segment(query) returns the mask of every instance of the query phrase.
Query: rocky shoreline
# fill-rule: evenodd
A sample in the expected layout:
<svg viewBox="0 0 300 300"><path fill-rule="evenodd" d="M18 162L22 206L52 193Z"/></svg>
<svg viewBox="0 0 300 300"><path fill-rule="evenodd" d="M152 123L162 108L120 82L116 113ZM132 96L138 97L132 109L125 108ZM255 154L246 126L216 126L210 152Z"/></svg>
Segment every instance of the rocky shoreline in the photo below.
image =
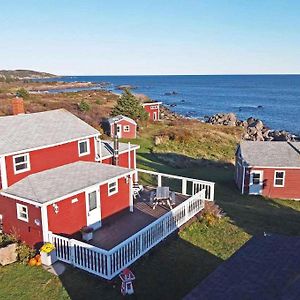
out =
<svg viewBox="0 0 300 300"><path fill-rule="evenodd" d="M244 130L242 138L243 140L258 141L292 141L299 140L299 136L296 136L291 133L284 130L273 130L268 127L259 119L254 118L250 117L246 120L239 120L234 113L219 113L212 116L205 116L205 122L213 125L234 126L238 126L243 128Z"/></svg>

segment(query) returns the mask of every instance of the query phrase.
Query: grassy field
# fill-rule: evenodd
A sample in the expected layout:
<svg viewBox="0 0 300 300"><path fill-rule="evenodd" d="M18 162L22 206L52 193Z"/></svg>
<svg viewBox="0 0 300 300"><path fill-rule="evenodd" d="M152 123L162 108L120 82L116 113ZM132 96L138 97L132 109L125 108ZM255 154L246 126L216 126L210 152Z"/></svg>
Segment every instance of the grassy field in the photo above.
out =
<svg viewBox="0 0 300 300"><path fill-rule="evenodd" d="M132 298L141 299L180 299L219 265L243 245L251 236L265 232L292 235L300 235L300 202L269 199L253 196L241 196L235 187L233 181L233 166L229 163L233 160L235 146L239 135L239 130L221 127L211 127L207 125L184 122L180 124L173 123L168 126L162 124L152 125L142 129L140 133L141 137L134 142L140 144L141 148L138 153L138 165L143 168L216 182L215 193L216 201L225 212L227 216L216 224L211 226L199 221L194 222L179 233L156 247L136 263L132 268L137 278L134 284L136 293ZM79 270L68 267L67 271L59 278L53 276L39 268L33 268L19 264L15 264L7 267L0 267L0 299L120 299L120 283L118 279L109 283ZM167 144L154 145L153 136L166 131L171 138ZM192 134L188 137L179 133L181 127L186 134L189 129Z"/></svg>

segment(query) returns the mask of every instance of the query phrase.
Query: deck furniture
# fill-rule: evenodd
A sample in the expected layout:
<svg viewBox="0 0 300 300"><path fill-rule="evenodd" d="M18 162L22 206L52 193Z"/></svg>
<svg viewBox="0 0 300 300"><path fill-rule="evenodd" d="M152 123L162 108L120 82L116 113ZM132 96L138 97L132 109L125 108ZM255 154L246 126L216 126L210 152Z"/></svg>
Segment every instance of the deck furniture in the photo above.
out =
<svg viewBox="0 0 300 300"><path fill-rule="evenodd" d="M153 209L155 209L157 205L168 205L171 211L172 207L170 201L170 192L169 187L159 186L161 187L157 187L156 192L156 196L155 194Z"/></svg>
<svg viewBox="0 0 300 300"><path fill-rule="evenodd" d="M144 189L142 185L140 185L136 182L134 182L132 188L134 200L135 199L138 197L140 197L140 191L141 193Z"/></svg>

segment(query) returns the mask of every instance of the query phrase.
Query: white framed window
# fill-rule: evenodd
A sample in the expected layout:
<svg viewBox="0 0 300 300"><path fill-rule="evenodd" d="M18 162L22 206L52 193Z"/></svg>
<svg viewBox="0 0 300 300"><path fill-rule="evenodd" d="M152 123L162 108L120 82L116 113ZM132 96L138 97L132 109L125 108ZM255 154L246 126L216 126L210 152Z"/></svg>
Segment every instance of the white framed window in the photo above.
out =
<svg viewBox="0 0 300 300"><path fill-rule="evenodd" d="M126 132L130 132L130 126L128 125L124 125L123 129L125 133Z"/></svg>
<svg viewBox="0 0 300 300"><path fill-rule="evenodd" d="M79 156L82 156L90 154L90 143L88 138L87 140L83 140L78 142L78 146Z"/></svg>
<svg viewBox="0 0 300 300"><path fill-rule="evenodd" d="M13 157L14 173L17 174L25 172L30 170L30 162L29 153L25 153L27 154L23 154L14 156Z"/></svg>
<svg viewBox="0 0 300 300"><path fill-rule="evenodd" d="M114 194L118 193L118 180L114 180L116 181L112 181L108 183L108 195L110 196Z"/></svg>
<svg viewBox="0 0 300 300"><path fill-rule="evenodd" d="M284 187L285 181L285 171L281 171L277 170L274 173L274 187Z"/></svg>
<svg viewBox="0 0 300 300"><path fill-rule="evenodd" d="M17 217L18 219L23 221L28 222L29 219L28 214L28 207L24 205L18 203L16 204L17 212Z"/></svg>
<svg viewBox="0 0 300 300"><path fill-rule="evenodd" d="M157 106L150 106L150 109L157 109Z"/></svg>

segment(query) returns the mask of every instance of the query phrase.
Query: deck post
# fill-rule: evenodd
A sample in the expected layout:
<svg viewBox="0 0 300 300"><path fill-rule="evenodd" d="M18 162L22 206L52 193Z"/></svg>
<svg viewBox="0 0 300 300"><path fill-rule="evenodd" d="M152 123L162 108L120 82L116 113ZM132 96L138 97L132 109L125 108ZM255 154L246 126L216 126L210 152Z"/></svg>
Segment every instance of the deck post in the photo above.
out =
<svg viewBox="0 0 300 300"><path fill-rule="evenodd" d="M210 191L210 201L214 201L214 188L215 184L214 183L210 185L211 190Z"/></svg>
<svg viewBox="0 0 300 300"><path fill-rule="evenodd" d="M183 195L187 195L187 179L183 178L182 181L182 193Z"/></svg>
<svg viewBox="0 0 300 300"><path fill-rule="evenodd" d="M75 262L75 254L74 241L75 240L71 239L69 241L69 249L70 261L73 266L74 266Z"/></svg>
<svg viewBox="0 0 300 300"><path fill-rule="evenodd" d="M110 251L107 255L107 277L110 279L108 280L112 279L112 275L111 262L111 256Z"/></svg>
<svg viewBox="0 0 300 300"><path fill-rule="evenodd" d="M133 179L130 175L129 180L129 190L130 188L129 197L129 208L130 212L133 212L134 205L133 201L134 203L133 198Z"/></svg>
<svg viewBox="0 0 300 300"><path fill-rule="evenodd" d="M158 174L160 175L157 175L158 181L158 187L161 187L162 185L162 175Z"/></svg>

